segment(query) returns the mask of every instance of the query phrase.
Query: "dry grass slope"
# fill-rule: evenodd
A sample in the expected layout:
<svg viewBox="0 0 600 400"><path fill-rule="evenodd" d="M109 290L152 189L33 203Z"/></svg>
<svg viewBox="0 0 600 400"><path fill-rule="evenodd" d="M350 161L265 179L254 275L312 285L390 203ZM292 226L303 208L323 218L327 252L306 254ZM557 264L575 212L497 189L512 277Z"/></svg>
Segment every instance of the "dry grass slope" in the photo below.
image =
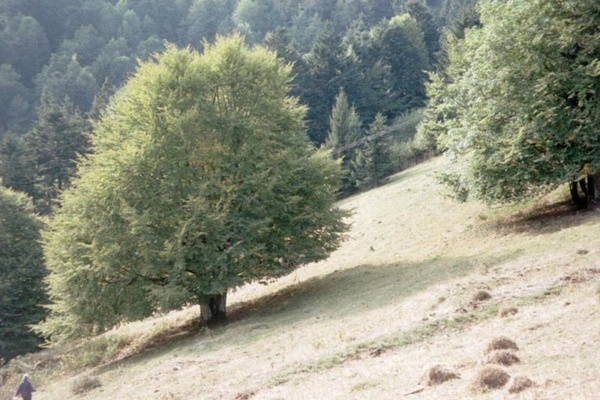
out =
<svg viewBox="0 0 600 400"><path fill-rule="evenodd" d="M249 285L231 293L231 320L225 326L199 327L194 323L199 311L195 308L123 326L93 340L23 358L0 370L0 398L9 398L21 372L28 371L37 387L36 400L61 400L73 397L73 390L81 391L78 400L140 399L394 399L408 395L410 399L490 399L518 397L548 399L592 399L600 392L600 291L600 211L574 212L559 193L523 206L491 208L475 203L458 204L444 197L432 175L447 168L444 159L435 159L399 174L385 186L343 201L341 206L353 210L352 229L345 244L325 262L307 266L267 286ZM513 378L491 391L472 387L485 363L487 345L502 335L518 345L518 362L501 366L503 372ZM443 365L446 371L461 377L430 385L423 384L423 371L430 365Z"/></svg>

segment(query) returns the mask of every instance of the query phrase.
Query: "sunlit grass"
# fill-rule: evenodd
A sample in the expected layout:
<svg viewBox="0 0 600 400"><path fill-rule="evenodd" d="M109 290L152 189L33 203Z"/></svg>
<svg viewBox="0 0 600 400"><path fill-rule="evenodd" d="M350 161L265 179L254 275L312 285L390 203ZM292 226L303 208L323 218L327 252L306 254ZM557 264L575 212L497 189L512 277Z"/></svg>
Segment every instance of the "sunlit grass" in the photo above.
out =
<svg viewBox="0 0 600 400"><path fill-rule="evenodd" d="M511 370L539 382L565 373L570 362L582 376L592 376L599 368L581 373L598 352L582 343L592 343L600 317L600 275L593 272L600 264L600 216L597 211L575 212L564 203L565 190L516 206L491 208L477 203L456 203L443 196L432 175L444 167L444 160L436 159L394 176L386 186L341 201L342 207L353 210L352 229L342 247L324 262L308 265L268 285L252 284L237 289L229 295L229 324L199 328L197 307L123 325L97 338L23 359L2 371L8 377L0 391L0 397L10 396L19 373L28 371L39 384L38 399L53 400L68 398L71 381L80 375L97 377L103 385L83 394L82 399L111 399L111 393L133 399L224 398L252 395L252 399L285 398L388 398L388 393L412 393L426 365L439 362L456 367L464 378L426 390L420 398L461 399L485 394L472 393L468 386L483 358L484 343L503 332L518 338L522 362ZM560 383L526 390L540 391L540 398L553 398L563 390ZM578 386L569 380L568 384L584 393L593 393L588 380ZM587 322L576 330L578 318Z"/></svg>

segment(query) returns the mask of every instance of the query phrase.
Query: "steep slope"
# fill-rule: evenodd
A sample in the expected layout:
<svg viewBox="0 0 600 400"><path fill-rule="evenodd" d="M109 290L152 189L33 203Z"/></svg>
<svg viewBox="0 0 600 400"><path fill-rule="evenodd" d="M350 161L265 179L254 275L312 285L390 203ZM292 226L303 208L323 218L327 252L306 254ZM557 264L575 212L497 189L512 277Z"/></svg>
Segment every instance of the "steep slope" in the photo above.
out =
<svg viewBox="0 0 600 400"><path fill-rule="evenodd" d="M231 320L227 325L197 330L154 349L95 368L47 379L42 368L30 372L34 381L39 376L37 399L52 400L70 398L83 376L101 385L82 390L79 399L354 399L394 399L405 396L412 399L510 398L509 389L518 376L528 377L535 384L513 398L593 398L599 392L600 354L600 213L596 210L578 213L569 209L569 204L539 203L520 213L509 207L492 209L480 204L458 204L444 197L432 174L447 167L443 159L435 159L399 174L385 186L343 201L342 206L354 210L352 229L345 244L325 262L307 266L267 286L258 284L242 287L232 294ZM502 335L517 343L518 364L501 367L512 379L502 388L484 390L475 384L486 359L488 343ZM141 336L162 325L164 318L181 318L184 324L198 314L193 308L172 316L124 326L108 335L132 331ZM444 366L459 377L437 385L428 385L423 379L424 372L437 363Z"/></svg>

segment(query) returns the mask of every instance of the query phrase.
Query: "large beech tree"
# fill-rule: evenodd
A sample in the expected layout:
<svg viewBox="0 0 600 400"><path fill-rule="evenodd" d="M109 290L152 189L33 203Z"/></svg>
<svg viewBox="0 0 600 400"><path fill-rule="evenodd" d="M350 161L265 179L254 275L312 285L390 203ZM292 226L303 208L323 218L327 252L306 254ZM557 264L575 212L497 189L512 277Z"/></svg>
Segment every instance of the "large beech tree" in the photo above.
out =
<svg viewBox="0 0 600 400"><path fill-rule="evenodd" d="M452 41L449 54L450 64L444 73L433 76L429 89L431 99L426 120L420 128L439 137L441 146L458 162L458 174L448 177L459 193L492 202L510 202L529 196L559 184L579 179L584 172L598 172L600 167L600 136L597 131L600 120L600 29L600 4L595 0L517 0L501 2L483 1L481 9L481 27L467 30L464 37Z"/></svg>
<svg viewBox="0 0 600 400"><path fill-rule="evenodd" d="M93 132L93 153L80 163L79 176L62 196L62 203L43 238L50 277L51 315L37 330L58 341L77 335L102 331L121 321L137 319L190 304L200 304L203 320L226 317L226 296L228 289L250 282L285 275L300 265L325 258L338 246L347 227L343 220L346 213L334 206L334 196L339 184L340 165L311 146L304 123L306 109L289 95L291 68L264 47L248 48L239 35L218 39L214 45L204 44L204 53L170 47L151 62L142 63L133 77L113 99Z"/></svg>

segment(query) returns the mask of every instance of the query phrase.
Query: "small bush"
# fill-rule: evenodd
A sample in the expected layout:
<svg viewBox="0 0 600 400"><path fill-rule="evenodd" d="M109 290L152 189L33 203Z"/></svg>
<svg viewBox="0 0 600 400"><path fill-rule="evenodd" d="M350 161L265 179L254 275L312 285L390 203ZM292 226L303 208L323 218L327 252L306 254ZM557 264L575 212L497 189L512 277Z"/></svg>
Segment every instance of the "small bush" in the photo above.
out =
<svg viewBox="0 0 600 400"><path fill-rule="evenodd" d="M513 394L522 392L523 391L531 387L535 386L535 382L530 379L527 377L523 376L519 376L514 378L512 383L509 389L509 393Z"/></svg>
<svg viewBox="0 0 600 400"><path fill-rule="evenodd" d="M497 350L515 350L515 351L519 350L518 346L514 341L506 337L499 337L494 339L488 344L486 352L488 353Z"/></svg>
<svg viewBox="0 0 600 400"><path fill-rule="evenodd" d="M428 369L422 379L422 381L425 385L430 386L438 385L452 379L459 379L461 375L443 366L439 365L434 365Z"/></svg>
<svg viewBox="0 0 600 400"><path fill-rule="evenodd" d="M475 302L479 302L488 300L492 297L490 293L486 291L482 290L479 290L473 297L473 301Z"/></svg>
<svg viewBox="0 0 600 400"><path fill-rule="evenodd" d="M102 385L98 377L92 376L83 376L76 379L73 383L71 390L72 393L77 395L86 393L92 390L101 386Z"/></svg>
<svg viewBox="0 0 600 400"><path fill-rule="evenodd" d="M510 379L510 375L502 369L497 367L491 366L486 366L478 373L475 382L475 387L486 390L493 389L498 389L503 387L507 384Z"/></svg>
<svg viewBox="0 0 600 400"><path fill-rule="evenodd" d="M520 362L520 360L512 351L506 350L497 350L490 353L486 359L485 364L497 364L505 366L509 366Z"/></svg>
<svg viewBox="0 0 600 400"><path fill-rule="evenodd" d="M119 335L102 335L97 337L91 338L84 341L78 346L77 351L65 355L63 359L68 369L75 370L82 368L87 368L94 367L103 363L110 361L115 354L120 350L128 346L133 338Z"/></svg>

